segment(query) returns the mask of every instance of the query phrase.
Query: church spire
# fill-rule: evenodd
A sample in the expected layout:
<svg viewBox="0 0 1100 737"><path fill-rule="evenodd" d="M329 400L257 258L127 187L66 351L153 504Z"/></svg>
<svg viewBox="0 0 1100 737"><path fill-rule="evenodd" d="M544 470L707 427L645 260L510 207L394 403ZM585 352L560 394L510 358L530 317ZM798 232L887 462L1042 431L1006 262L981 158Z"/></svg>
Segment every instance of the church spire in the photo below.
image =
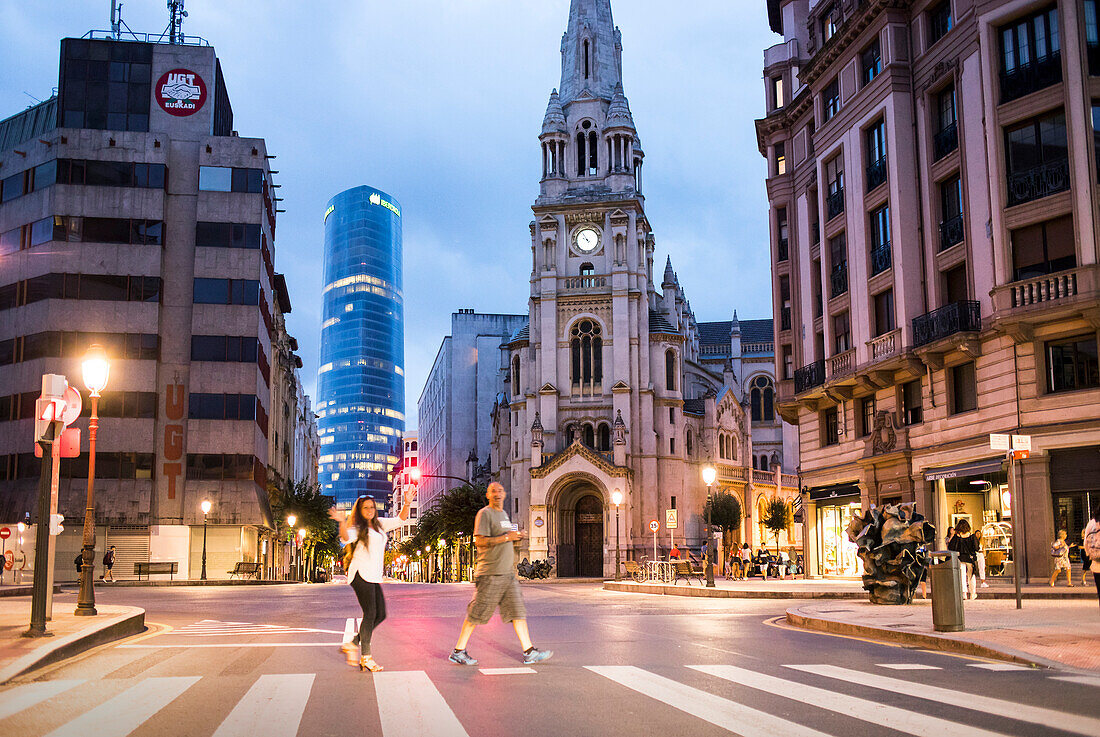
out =
<svg viewBox="0 0 1100 737"><path fill-rule="evenodd" d="M590 96L610 101L622 80L621 63L621 36L613 21L610 0L571 0L568 26L562 41L562 58L561 103L567 105L575 100Z"/></svg>

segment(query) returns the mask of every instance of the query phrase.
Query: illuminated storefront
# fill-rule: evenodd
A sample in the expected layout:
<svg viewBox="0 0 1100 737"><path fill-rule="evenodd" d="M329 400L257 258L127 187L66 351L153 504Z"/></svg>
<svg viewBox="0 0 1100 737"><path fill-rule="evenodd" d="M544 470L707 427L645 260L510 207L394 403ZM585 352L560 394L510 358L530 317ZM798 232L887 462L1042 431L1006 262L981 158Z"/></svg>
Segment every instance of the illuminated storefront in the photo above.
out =
<svg viewBox="0 0 1100 737"><path fill-rule="evenodd" d="M1012 572L1012 503L1007 474L999 457L944 468L925 470L925 479L933 483L935 488L937 541L942 541L948 527L954 528L963 520L967 521L975 534L979 535L985 556L987 575L1006 575Z"/></svg>
<svg viewBox="0 0 1100 737"><path fill-rule="evenodd" d="M809 489L809 499L815 524L813 537L814 557L810 567L811 575L831 577L857 577L862 575L862 564L857 555L857 545L849 540L846 530L853 516L861 514L860 488L854 484Z"/></svg>

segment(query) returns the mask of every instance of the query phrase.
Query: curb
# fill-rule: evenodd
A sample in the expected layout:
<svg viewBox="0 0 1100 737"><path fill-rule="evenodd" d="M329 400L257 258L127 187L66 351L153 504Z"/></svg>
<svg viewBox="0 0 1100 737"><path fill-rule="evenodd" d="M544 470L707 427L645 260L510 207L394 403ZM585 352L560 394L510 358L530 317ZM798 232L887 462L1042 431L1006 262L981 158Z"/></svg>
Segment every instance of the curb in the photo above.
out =
<svg viewBox="0 0 1100 737"><path fill-rule="evenodd" d="M33 585L28 585L24 586L20 585L18 586L9 586L4 588L0 588L0 598L22 596L30 596L33 592ZM54 594L61 593L61 584L54 584Z"/></svg>
<svg viewBox="0 0 1100 737"><path fill-rule="evenodd" d="M840 635L861 637L909 647L914 647L1008 662L1026 666L1067 668L1065 665L1008 649L997 648L972 641L945 636L901 631L809 616L801 613L796 609L787 609L786 621L793 626L808 630Z"/></svg>
<svg viewBox="0 0 1100 737"><path fill-rule="evenodd" d="M127 607L130 611L96 623L95 627L76 632L43 644L12 663L0 672L0 685L18 676L42 667L74 656L99 645L128 637L145 631L145 610L134 607Z"/></svg>
<svg viewBox="0 0 1100 737"><path fill-rule="evenodd" d="M752 599L866 599L866 593L862 591L802 591L780 590L737 590L686 586L682 587L653 584L639 584L604 581L603 590L631 593L658 594L672 596L707 598Z"/></svg>

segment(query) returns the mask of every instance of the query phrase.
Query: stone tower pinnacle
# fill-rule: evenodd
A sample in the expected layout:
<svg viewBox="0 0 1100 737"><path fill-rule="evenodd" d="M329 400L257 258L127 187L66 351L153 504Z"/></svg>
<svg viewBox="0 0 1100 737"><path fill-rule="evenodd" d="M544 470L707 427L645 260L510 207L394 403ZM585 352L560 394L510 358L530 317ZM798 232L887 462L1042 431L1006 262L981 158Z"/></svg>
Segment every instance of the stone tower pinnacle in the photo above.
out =
<svg viewBox="0 0 1100 737"><path fill-rule="evenodd" d="M590 96L609 101L613 98L616 87L622 80L621 57L621 35L613 22L610 0L571 0L568 27L563 37L561 52L562 56L561 103L567 105L575 100Z"/></svg>

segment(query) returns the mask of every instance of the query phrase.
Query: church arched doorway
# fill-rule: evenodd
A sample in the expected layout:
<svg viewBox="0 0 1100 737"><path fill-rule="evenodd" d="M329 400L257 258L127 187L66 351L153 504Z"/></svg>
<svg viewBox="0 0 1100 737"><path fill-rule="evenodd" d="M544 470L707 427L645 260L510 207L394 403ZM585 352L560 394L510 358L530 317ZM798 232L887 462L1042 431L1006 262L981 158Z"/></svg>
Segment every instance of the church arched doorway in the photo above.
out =
<svg viewBox="0 0 1100 737"><path fill-rule="evenodd" d="M603 504L595 495L588 495L578 500L574 518L574 538L576 545L576 577L603 577Z"/></svg>

